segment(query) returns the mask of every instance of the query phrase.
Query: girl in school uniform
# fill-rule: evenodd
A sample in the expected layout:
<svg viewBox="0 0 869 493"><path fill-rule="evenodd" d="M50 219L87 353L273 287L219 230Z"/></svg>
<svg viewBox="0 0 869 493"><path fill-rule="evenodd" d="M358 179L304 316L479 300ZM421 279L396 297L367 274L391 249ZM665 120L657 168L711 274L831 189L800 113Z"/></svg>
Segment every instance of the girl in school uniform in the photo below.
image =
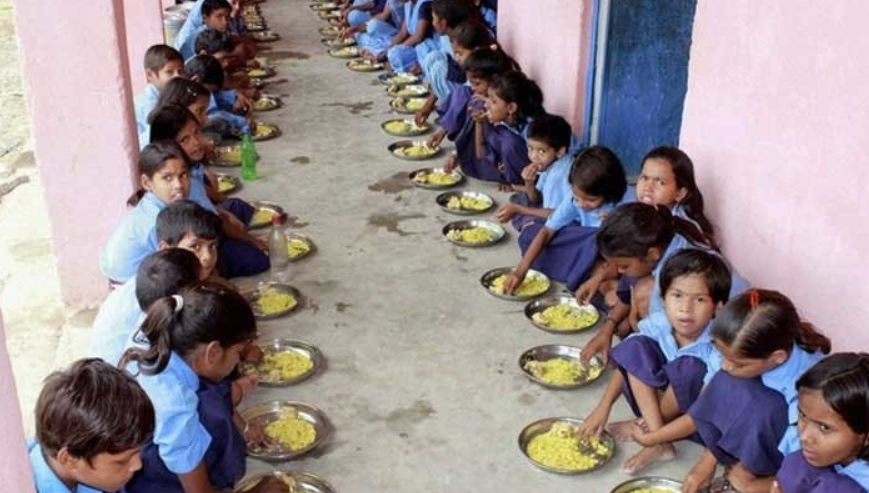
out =
<svg viewBox="0 0 869 493"><path fill-rule="evenodd" d="M696 249L679 251L667 260L660 279L665 309L664 314L645 320L637 334L633 334L613 349L611 358L618 370L612 377L599 403L586 419L582 429L584 433L599 436L605 427L619 439L625 441L633 440L634 432L657 431L666 423L685 413L696 400L705 382L709 382L717 368L717 354L710 335L712 318L728 299L730 288L730 272L728 267L718 256ZM654 462L672 460L676 455L676 448L670 442L644 448L625 462L624 471L629 474L635 474ZM613 405L620 395L624 395L634 413L640 420L632 420L606 425Z"/></svg>
<svg viewBox="0 0 869 493"><path fill-rule="evenodd" d="M822 493L834 491L838 493L859 493L869 491L869 401L869 353L840 353L828 356L810 369L797 380L799 410L798 427L801 450L787 455L777 475L777 484L772 493Z"/></svg>
<svg viewBox="0 0 869 493"><path fill-rule="evenodd" d="M128 205L133 208L114 231L101 255L100 262L101 271L112 283L121 284L134 277L140 263L151 253L157 251L158 243L155 228L157 215L167 204L188 198L190 187L188 158L182 149L174 142L160 142L147 145L142 151L138 163L138 170L141 189L128 200Z"/></svg>
<svg viewBox="0 0 869 493"><path fill-rule="evenodd" d="M434 29L433 39L435 43L422 43L416 46L416 53L424 80L431 88L433 98L446 99L452 91L461 86L465 81L465 74L455 57L451 41L452 31L464 22L476 22L481 24L476 11L470 3L465 1L445 0L432 0L432 25Z"/></svg>
<svg viewBox="0 0 869 493"><path fill-rule="evenodd" d="M597 257L595 238L604 218L623 200L628 188L623 167L618 157L608 147L594 146L588 148L573 160L569 174L572 197L563 199L543 225L528 225L525 231L532 231L533 239L524 251L523 258L505 282L505 291L510 292L520 285L531 267L541 270L553 279L570 284L572 273L578 271L588 271L594 264Z"/></svg>
<svg viewBox="0 0 869 493"><path fill-rule="evenodd" d="M403 0L387 0L383 10L368 21L346 29L341 32L339 37L343 39L350 36L354 36L360 49L360 53L364 58L375 61L385 61L385 52L391 45L392 40L397 34L404 21L404 11Z"/></svg>
<svg viewBox="0 0 869 493"><path fill-rule="evenodd" d="M433 38L431 0L403 0L404 22L386 52L386 57L392 70L398 72L409 72L420 73L420 68L416 50L423 45L429 51L437 49L437 44Z"/></svg>
<svg viewBox="0 0 869 493"><path fill-rule="evenodd" d="M684 479L683 492L694 493L709 484L713 492L733 490L744 493L768 492L785 455L799 450L800 442L796 424L799 412L796 382L811 367L830 351L830 341L810 324L801 321L795 307L789 299L776 291L751 289L728 302L715 319L711 334L715 346L722 356L721 367L686 414L654 432L636 435L634 440L647 447L697 434L706 448L701 458ZM712 481L718 463L727 467L725 475Z"/></svg>
<svg viewBox="0 0 869 493"><path fill-rule="evenodd" d="M651 276L652 289L646 306L638 307L642 319L664 311L660 291L660 272L666 260L676 252L685 248L696 248L717 253L714 247L692 222L672 215L670 208L645 204L641 202L632 202L618 207L606 218L597 234L596 243L598 252L605 262L597 265L595 275L600 275L604 265L611 266L619 275L640 278ZM631 307L618 302L609 311L606 321L599 333L584 347L582 355L585 360L598 353L607 361L613 335L619 332L623 335L627 333L621 323L628 318ZM731 267L731 297L745 290L749 284ZM584 303L588 301L588 294L577 289L577 301Z"/></svg>
<svg viewBox="0 0 869 493"><path fill-rule="evenodd" d="M225 382L238 365L242 354L256 337L255 319L247 301L236 292L213 284L205 283L183 289L179 294L157 300L151 307L141 329L150 345L148 349L128 349L118 366L124 368L133 363L138 371L137 379L153 403L156 415L156 425L152 442L145 446L142 452L143 469L125 488L130 493L159 491L163 493L210 493L229 490L245 473L246 439L257 438L248 430L247 437L239 430L245 425L239 422ZM254 492L286 492L286 486L277 480L258 484Z"/></svg>

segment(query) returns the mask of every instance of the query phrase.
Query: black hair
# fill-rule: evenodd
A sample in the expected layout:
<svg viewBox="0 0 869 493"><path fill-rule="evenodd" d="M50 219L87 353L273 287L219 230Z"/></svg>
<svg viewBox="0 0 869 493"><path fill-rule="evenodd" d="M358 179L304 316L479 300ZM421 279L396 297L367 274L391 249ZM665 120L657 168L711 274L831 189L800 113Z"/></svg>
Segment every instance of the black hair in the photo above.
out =
<svg viewBox="0 0 869 493"><path fill-rule="evenodd" d="M191 121L198 125L199 123L195 116L187 107L176 104L170 104L155 110L150 116L151 124L150 134L151 142L174 141L179 132Z"/></svg>
<svg viewBox="0 0 869 493"><path fill-rule="evenodd" d="M543 113L535 117L529 125L528 138L540 141L557 150L569 147L572 134L572 129L569 123L563 118L557 115L547 114Z"/></svg>
<svg viewBox="0 0 869 493"><path fill-rule="evenodd" d="M679 277L693 274L702 275L707 288L714 303L724 303L728 301L731 288L731 274L729 266L719 255L699 249L691 248L686 248L675 253L668 258L661 271L659 282L661 297L665 296L667 291L674 280Z"/></svg>
<svg viewBox="0 0 869 493"><path fill-rule="evenodd" d="M179 248L168 248L153 253L146 257L138 268L136 276L136 296L139 306L143 311L147 311L151 304L160 298L177 293L179 289L198 281L201 265L196 255L187 250Z"/></svg>
<svg viewBox="0 0 869 493"><path fill-rule="evenodd" d="M600 254L606 257L616 257L645 258L651 248L658 248L662 253L677 233L684 237L691 243L697 246L713 249L702 234L693 223L673 215L667 207L650 205L638 202L620 205L605 218L598 232L596 241Z"/></svg>
<svg viewBox="0 0 869 493"><path fill-rule="evenodd" d="M469 77L475 77L486 81L491 82L498 76L512 70L517 71L521 70L519 64L502 50L498 45L490 45L492 46L477 49L470 53L466 59L463 67Z"/></svg>
<svg viewBox="0 0 869 493"><path fill-rule="evenodd" d="M445 21L448 28L452 28L456 26L460 23L468 19L479 15L478 10L469 0L433 0L431 3L432 12Z"/></svg>
<svg viewBox="0 0 869 493"><path fill-rule="evenodd" d="M186 153L175 142L169 141L162 141L160 142L153 142L147 145L142 150L138 162L138 176L145 176L151 178L164 167L165 163L172 159L181 159L189 169L190 163ZM128 199L127 204L132 207L138 204L145 191L140 189L133 193L133 195Z"/></svg>
<svg viewBox="0 0 869 493"><path fill-rule="evenodd" d="M194 44L194 52L197 54L213 55L219 52L230 52L234 49L229 35L216 29L208 28L199 33L196 38Z"/></svg>
<svg viewBox="0 0 869 493"><path fill-rule="evenodd" d="M71 456L85 459L90 465L92 459L101 453L116 454L143 446L152 439L155 422L155 413L149 398L132 376L99 359L92 358L78 360L66 370L53 373L47 377L36 404L36 438L46 456L54 457L65 447Z"/></svg>
<svg viewBox="0 0 869 493"><path fill-rule="evenodd" d="M477 19L466 19L448 31L449 38L459 46L469 50L484 49L492 45L493 40L487 26L481 21Z"/></svg>
<svg viewBox="0 0 869 493"><path fill-rule="evenodd" d="M704 212L704 200L695 180L693 162L687 154L676 147L668 146L660 146L650 151L643 159L643 163L650 159L659 159L668 163L674 176L677 188L684 188L688 194L678 204L684 209L687 216L697 224L710 241L714 242L714 227Z"/></svg>
<svg viewBox="0 0 869 493"><path fill-rule="evenodd" d="M158 214L156 221L156 232L158 240L165 242L170 246L177 246L188 232L201 239L216 240L221 237L222 225L219 216L190 200L182 200L171 203Z"/></svg>
<svg viewBox="0 0 869 493"><path fill-rule="evenodd" d="M617 203L621 201L627 189L627 182L623 166L617 155L607 147L601 146L591 146L583 150L574 158L569 175L569 183L586 194L597 197L602 197L605 203Z"/></svg>
<svg viewBox="0 0 869 493"><path fill-rule="evenodd" d="M521 72L515 71L508 71L495 78L491 88L498 97L508 103L515 103L518 107L514 116L520 124L545 112L543 108L543 94L537 83Z"/></svg>
<svg viewBox="0 0 869 493"><path fill-rule="evenodd" d="M119 367L125 367L131 362L136 362L140 373L147 375L158 374L164 370L173 351L183 358L187 358L199 345L218 342L223 349L253 339L256 335L256 322L251 308L247 300L234 290L224 288L216 284L204 282L180 289L179 294L158 299L150 307L140 329L150 344L149 349L128 348L120 360Z"/></svg>
<svg viewBox="0 0 869 493"><path fill-rule="evenodd" d="M785 296L777 291L758 289L750 289L729 301L717 316L710 335L743 357L754 359L766 358L779 349L790 352L795 343L805 350L812 352L819 350L825 354L829 353L831 349L830 339L818 332L812 324L801 320L793 303Z"/></svg>
<svg viewBox="0 0 869 493"><path fill-rule="evenodd" d="M165 65L171 61L178 61L182 63L182 67L184 61L182 56L176 49L164 44L158 44L149 47L144 56L144 66L145 70L158 71L162 69Z"/></svg>
<svg viewBox="0 0 869 493"><path fill-rule="evenodd" d="M203 17L207 17L212 15L215 11L223 9L232 10L231 4L226 0L205 0L201 6L201 13Z"/></svg>
<svg viewBox="0 0 869 493"><path fill-rule="evenodd" d="M869 435L869 354L863 352L833 353L816 364L802 375L797 381L796 386L798 390L805 389L820 391L827 405L842 418L855 434ZM858 459L869 460L869 447L864 436L864 442L858 454Z"/></svg>
<svg viewBox="0 0 869 493"><path fill-rule="evenodd" d="M224 86L225 78L225 73L219 61L214 57L210 55L197 55L187 60L185 67L185 72L188 77L195 78L203 85L213 85L219 88Z"/></svg>
<svg viewBox="0 0 869 493"><path fill-rule="evenodd" d="M178 105L186 109L197 101L201 97L210 97L211 93L206 87L198 82L183 78L178 77L169 81L161 92L154 109L149 115L149 124L153 127L153 122L156 114L166 107L172 105ZM151 132L151 141L170 139L174 139L174 135L167 137L163 136L156 138L154 136L154 130L152 127Z"/></svg>

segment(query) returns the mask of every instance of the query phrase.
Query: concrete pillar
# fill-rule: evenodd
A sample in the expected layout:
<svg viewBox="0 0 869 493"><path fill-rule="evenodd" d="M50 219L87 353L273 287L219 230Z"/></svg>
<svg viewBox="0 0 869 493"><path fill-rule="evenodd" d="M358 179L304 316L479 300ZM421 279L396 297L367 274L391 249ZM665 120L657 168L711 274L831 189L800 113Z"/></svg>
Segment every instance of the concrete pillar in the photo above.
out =
<svg viewBox="0 0 869 493"><path fill-rule="evenodd" d="M7 349L2 314L0 312L0 401L7 404L0 407L0 421L6 425L0 428L0 450L3 450L3 458L0 462L0 478L2 478L3 490L25 493L34 493L35 489L26 449L22 417L20 413L15 382Z"/></svg>
<svg viewBox="0 0 869 493"><path fill-rule="evenodd" d="M164 43L162 12L163 4L162 0L124 0L123 4L128 61L134 94L141 92L147 84L143 64L144 54L151 45Z"/></svg>
<svg viewBox="0 0 869 493"><path fill-rule="evenodd" d="M35 144L35 155L43 183L64 302L73 306L96 305L107 293L107 282L98 271L98 260L101 249L126 210L125 201L133 189L134 174L131 170L138 155L125 34L122 0L84 0L59 2L48 0L20 0L15 2L15 17L28 106Z"/></svg>

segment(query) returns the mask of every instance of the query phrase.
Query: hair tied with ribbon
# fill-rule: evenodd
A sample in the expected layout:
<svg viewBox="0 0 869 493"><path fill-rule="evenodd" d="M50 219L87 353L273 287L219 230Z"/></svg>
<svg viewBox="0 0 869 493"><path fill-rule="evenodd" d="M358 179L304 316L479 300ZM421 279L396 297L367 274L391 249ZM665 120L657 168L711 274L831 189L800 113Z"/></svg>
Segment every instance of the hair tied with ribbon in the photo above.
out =
<svg viewBox="0 0 869 493"><path fill-rule="evenodd" d="M174 314L175 313L179 313L183 308L184 304L184 300L182 296L178 294L175 294L171 296L175 302Z"/></svg>
<svg viewBox="0 0 869 493"><path fill-rule="evenodd" d="M757 289L752 289L748 291L749 305L751 309L755 308L759 305L760 299L760 294Z"/></svg>

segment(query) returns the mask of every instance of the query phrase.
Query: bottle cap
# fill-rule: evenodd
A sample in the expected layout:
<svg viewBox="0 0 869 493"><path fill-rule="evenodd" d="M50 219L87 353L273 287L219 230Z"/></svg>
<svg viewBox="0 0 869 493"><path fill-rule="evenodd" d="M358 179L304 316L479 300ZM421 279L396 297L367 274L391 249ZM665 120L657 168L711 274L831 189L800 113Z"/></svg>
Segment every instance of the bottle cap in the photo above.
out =
<svg viewBox="0 0 869 493"><path fill-rule="evenodd" d="M275 226L278 226L283 224L285 220L285 215L283 214L274 214L271 220L271 224Z"/></svg>

